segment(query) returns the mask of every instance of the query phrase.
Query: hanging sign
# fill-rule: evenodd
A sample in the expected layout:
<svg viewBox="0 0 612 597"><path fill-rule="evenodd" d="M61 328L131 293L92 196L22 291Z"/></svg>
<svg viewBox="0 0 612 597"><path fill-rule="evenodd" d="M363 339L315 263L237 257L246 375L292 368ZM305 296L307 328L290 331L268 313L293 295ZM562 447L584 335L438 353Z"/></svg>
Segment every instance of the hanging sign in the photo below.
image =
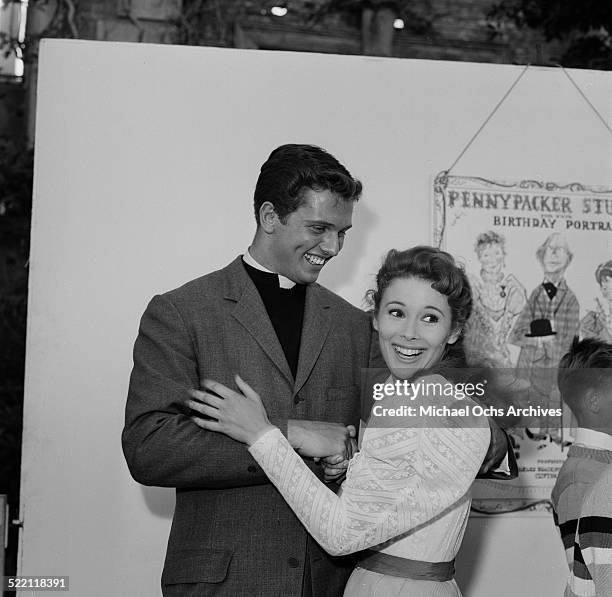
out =
<svg viewBox="0 0 612 597"><path fill-rule="evenodd" d="M519 478L513 481L477 481L474 494L474 508L484 512L502 512L527 509L546 510L554 482L575 434L576 422L568 408L562 403L556 382L558 362L567 351L574 336L593 337L612 342L612 189L574 183L566 184L528 180L517 182L500 182L478 177L452 176L442 173L435 178L433 200L434 242L463 262L470 280L474 301L472 314L466 327L464 343L469 363L500 369L524 416L509 431L519 465Z"/></svg>

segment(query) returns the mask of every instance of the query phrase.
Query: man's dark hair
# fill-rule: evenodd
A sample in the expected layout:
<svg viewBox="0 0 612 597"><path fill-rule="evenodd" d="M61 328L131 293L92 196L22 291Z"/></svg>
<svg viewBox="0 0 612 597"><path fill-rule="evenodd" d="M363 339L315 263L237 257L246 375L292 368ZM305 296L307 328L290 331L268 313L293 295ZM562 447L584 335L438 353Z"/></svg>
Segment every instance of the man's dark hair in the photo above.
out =
<svg viewBox="0 0 612 597"><path fill-rule="evenodd" d="M587 390L594 389L601 389L612 391L612 344L593 338L587 338L579 341L578 337L574 337L572 344L569 350L560 360L557 379L560 392L564 401L574 410L574 406L580 407L582 397Z"/></svg>
<svg viewBox="0 0 612 597"><path fill-rule="evenodd" d="M306 188L316 191L329 190L344 201L357 201L361 194L362 186L337 159L320 147L300 144L287 144L279 147L272 152L261 168L254 194L254 211L256 220L259 226L259 211L263 203L267 201L272 204L280 220L284 223L288 215L298 209L303 204L303 193Z"/></svg>

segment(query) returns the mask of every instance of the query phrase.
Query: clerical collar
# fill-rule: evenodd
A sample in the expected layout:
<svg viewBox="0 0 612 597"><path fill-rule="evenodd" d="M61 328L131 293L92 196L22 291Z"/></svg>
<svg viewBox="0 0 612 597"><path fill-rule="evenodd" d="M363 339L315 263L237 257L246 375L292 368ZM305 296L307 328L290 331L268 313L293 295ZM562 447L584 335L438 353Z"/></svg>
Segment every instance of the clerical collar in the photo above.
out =
<svg viewBox="0 0 612 597"><path fill-rule="evenodd" d="M244 262L248 265L260 271L272 274L277 273L271 271L263 266L253 258L251 254L248 248L242 257ZM283 275L277 274L280 288L289 289L293 288L297 284Z"/></svg>
<svg viewBox="0 0 612 597"><path fill-rule="evenodd" d="M578 445L589 448L612 451L612 435L591 429L579 427L576 430L574 445Z"/></svg>

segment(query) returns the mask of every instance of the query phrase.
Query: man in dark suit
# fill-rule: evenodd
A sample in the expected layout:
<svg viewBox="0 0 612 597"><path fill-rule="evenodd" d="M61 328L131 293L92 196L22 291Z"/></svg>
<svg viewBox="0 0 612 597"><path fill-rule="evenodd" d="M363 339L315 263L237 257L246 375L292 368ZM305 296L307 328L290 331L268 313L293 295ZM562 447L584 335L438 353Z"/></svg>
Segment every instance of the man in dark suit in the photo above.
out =
<svg viewBox="0 0 612 597"><path fill-rule="evenodd" d="M242 445L222 435L198 429L182 406L188 389L199 387L201 379L211 378L233 388L236 373L264 396L271 421L286 432L293 446L306 458L350 453L352 428L359 423L361 369L368 367L372 334L369 316L316 283L321 268L340 251L351 223L353 206L361 194L361 185L334 157L318 147L287 144L276 149L262 166L254 197L257 230L250 248L226 267L153 299L144 313L135 347L123 438L124 453L133 477L142 484L176 487L176 505L162 579L163 595L294 596L335 596L341 594L354 562L328 556L311 538Z"/></svg>
<svg viewBox="0 0 612 597"><path fill-rule="evenodd" d="M176 487L176 504L162 579L164 596L334 597L341 594L355 562L349 558L331 558L315 543L242 445L215 432L203 432L190 418L183 405L189 389L198 388L202 379L211 379L237 390L233 376L237 373L262 396L271 422L283 430L294 448L305 457L345 457L351 455L353 428L359 423L362 370L382 364L368 315L316 283L321 268L340 251L352 219L352 210L361 193L361 184L332 156L320 148L306 145L284 145L273 151L261 169L253 198L257 228L251 247L228 266L151 300L142 318L134 350L134 364L127 401L123 448L133 478L146 485ZM505 452L507 440L500 431L486 462L497 462ZM313 468L320 476L323 469L313 464Z"/></svg>

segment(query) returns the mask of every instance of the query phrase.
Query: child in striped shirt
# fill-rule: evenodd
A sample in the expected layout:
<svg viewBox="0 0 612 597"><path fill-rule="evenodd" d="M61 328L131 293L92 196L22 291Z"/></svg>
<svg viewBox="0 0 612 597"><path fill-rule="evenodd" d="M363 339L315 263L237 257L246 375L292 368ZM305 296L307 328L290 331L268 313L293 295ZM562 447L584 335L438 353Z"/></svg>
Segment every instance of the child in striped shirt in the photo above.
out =
<svg viewBox="0 0 612 597"><path fill-rule="evenodd" d="M565 593L565 597L610 597L612 593L612 465L608 465L597 481L586 495L578 522L574 550L574 562Z"/></svg>
<svg viewBox="0 0 612 597"><path fill-rule="evenodd" d="M575 442L568 451L568 457L561 469L551 495L555 523L559 528L570 570L574 561L574 546L577 524L585 495L608 465L612 464L612 345L596 339L590 338L579 341L575 338L568 353L564 355L559 364L558 383L562 398L572 411L578 422Z"/></svg>

